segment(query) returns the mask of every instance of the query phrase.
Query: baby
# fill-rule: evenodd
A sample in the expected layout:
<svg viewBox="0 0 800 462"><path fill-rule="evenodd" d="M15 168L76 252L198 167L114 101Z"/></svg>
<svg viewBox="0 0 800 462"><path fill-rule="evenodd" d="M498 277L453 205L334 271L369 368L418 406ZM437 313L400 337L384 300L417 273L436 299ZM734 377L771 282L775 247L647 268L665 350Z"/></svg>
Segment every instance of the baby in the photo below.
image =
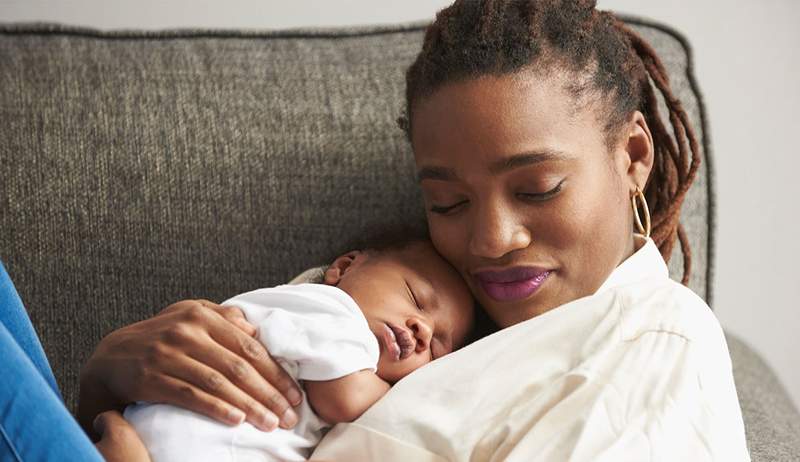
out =
<svg viewBox="0 0 800 462"><path fill-rule="evenodd" d="M467 287L457 272L439 256L429 241L414 241L381 250L352 251L337 258L324 273L322 284L286 285L244 293L226 301L225 305L241 307L250 323L259 328L258 338L304 390L305 398L297 410L299 422L293 430L277 429L266 434L247 423L230 427L190 411L169 405L140 403L126 408L125 418L135 427L155 462L187 460L240 461L305 460L331 425L356 419L387 392L392 384L418 368L462 346L473 323L473 300Z"/></svg>

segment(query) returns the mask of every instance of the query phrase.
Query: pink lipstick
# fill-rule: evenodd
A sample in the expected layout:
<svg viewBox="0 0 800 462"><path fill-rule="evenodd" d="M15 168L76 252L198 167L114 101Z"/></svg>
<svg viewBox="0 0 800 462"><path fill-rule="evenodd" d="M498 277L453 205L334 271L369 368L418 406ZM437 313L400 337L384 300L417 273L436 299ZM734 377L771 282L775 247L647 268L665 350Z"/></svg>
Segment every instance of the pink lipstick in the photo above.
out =
<svg viewBox="0 0 800 462"><path fill-rule="evenodd" d="M491 270L476 272L474 276L486 294L493 299L499 301L512 301L524 299L535 293L548 277L551 271L535 267L515 267L499 271Z"/></svg>

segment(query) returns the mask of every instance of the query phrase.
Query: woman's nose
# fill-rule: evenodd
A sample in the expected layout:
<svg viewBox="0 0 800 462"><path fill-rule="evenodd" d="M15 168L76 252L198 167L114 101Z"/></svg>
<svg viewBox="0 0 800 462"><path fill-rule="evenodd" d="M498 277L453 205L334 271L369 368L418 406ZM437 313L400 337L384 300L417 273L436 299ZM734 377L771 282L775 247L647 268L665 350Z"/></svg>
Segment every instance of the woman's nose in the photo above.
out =
<svg viewBox="0 0 800 462"><path fill-rule="evenodd" d="M417 317L411 317L407 322L407 327L412 331L416 341L415 352L422 352L429 349L433 333L433 327L429 325L425 320Z"/></svg>
<svg viewBox="0 0 800 462"><path fill-rule="evenodd" d="M526 248L531 244L532 240L531 234L525 225L521 223L516 214L500 205L483 207L474 217L470 224L471 228L470 232L469 251L476 256L488 259L498 259L513 251Z"/></svg>

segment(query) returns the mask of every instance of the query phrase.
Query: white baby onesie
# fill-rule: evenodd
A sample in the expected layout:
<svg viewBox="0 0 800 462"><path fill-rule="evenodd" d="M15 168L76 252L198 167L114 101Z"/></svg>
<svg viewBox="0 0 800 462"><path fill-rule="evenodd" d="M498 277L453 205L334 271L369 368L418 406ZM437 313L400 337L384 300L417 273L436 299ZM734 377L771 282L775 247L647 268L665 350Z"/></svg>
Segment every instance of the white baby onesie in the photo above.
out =
<svg viewBox="0 0 800 462"><path fill-rule="evenodd" d="M258 337L271 354L299 384L301 380L332 380L360 370L376 370L379 354L379 346L361 311L350 296L338 288L320 284L298 284L258 290L238 295L222 304L242 308L249 322L259 329ZM188 410L165 404L138 403L127 408L124 415L142 438L154 462L179 461L298 461L307 459L329 425L315 414L304 397L302 405L297 408L299 422L293 430L277 429L266 434L247 423L231 427Z"/></svg>

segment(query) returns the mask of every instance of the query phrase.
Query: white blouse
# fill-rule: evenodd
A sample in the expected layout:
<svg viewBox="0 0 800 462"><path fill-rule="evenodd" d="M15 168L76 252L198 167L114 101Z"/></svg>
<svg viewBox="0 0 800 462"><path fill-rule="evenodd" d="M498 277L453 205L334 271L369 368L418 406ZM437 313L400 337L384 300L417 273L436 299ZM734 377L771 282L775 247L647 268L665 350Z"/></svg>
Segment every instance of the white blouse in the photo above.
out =
<svg viewBox="0 0 800 462"><path fill-rule="evenodd" d="M337 425L320 444L311 459L345 461L615 461L750 461L741 412L733 379L730 358L723 332L713 313L700 297L668 277L668 269L653 241L649 239L634 254L617 267L594 295L575 300L534 318L498 332L427 365L402 380L354 423Z"/></svg>

